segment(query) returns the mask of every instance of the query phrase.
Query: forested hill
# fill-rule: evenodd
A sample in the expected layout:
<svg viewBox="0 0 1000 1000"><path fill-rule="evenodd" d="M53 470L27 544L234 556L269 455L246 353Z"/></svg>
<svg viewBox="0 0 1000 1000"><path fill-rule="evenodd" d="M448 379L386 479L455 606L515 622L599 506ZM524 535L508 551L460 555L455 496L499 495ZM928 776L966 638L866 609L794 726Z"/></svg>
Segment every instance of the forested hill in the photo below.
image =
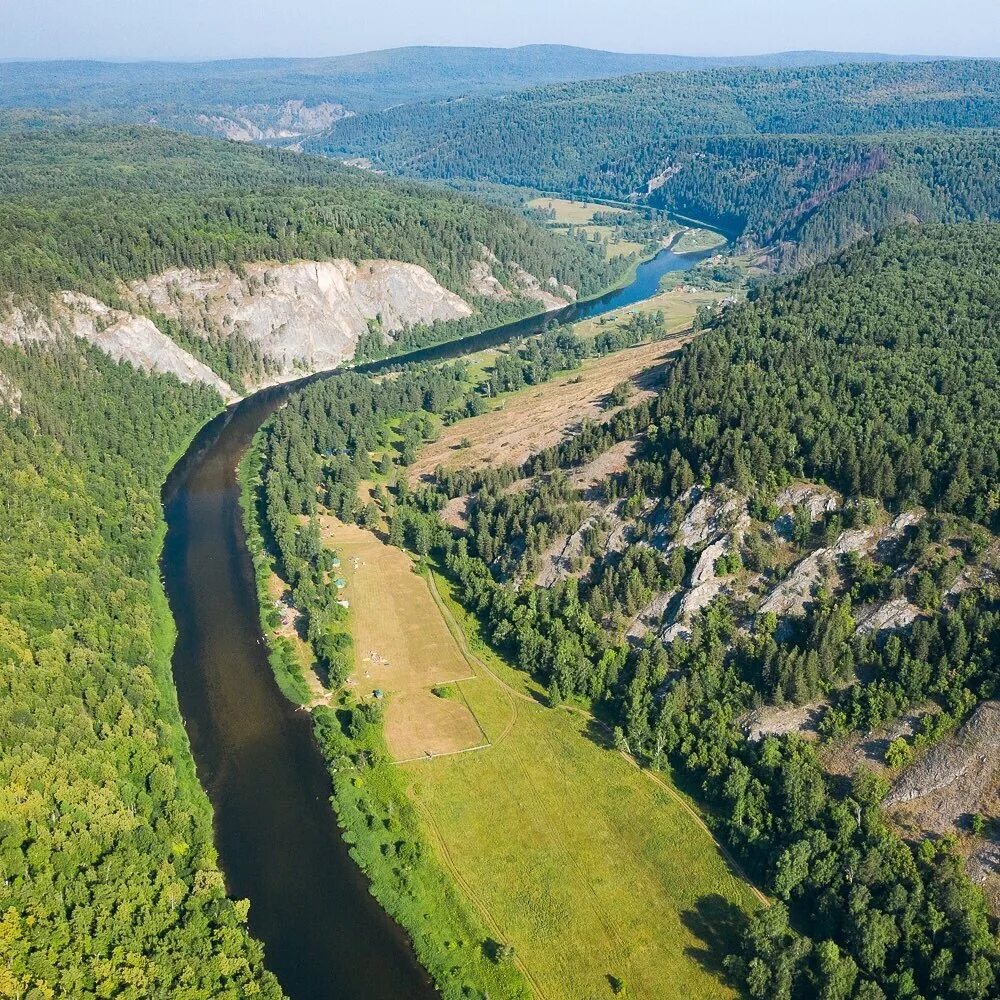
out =
<svg viewBox="0 0 1000 1000"><path fill-rule="evenodd" d="M0 137L0 304L12 296L38 298L63 289L80 290L113 301L120 284L172 267L208 268L217 264L239 265L256 260L392 258L422 265L444 285L461 293L467 291L471 261L481 259L481 247L543 279L551 275L584 293L604 287L617 272L599 249L559 237L512 213L465 198L357 171L319 158L181 135L154 128L137 126L22 133Z"/></svg>
<svg viewBox="0 0 1000 1000"><path fill-rule="evenodd" d="M556 45L533 45L514 48L413 47L315 59L267 59L185 63L32 62L0 64L0 122L31 119L33 113L64 116L74 121L151 123L193 132L249 139L287 138L320 130L340 115L388 108L396 104L474 94L494 94L542 84L654 71L694 70L729 64L768 66L818 65L836 61L881 61L899 58L876 54L794 52L729 59L619 53Z"/></svg>
<svg viewBox="0 0 1000 1000"><path fill-rule="evenodd" d="M515 467L452 465L412 490L403 475L375 498L391 521L388 539L447 568L455 592L494 647L547 688L551 706L593 707L615 727L614 746L673 776L709 805L709 823L774 901L744 925L735 913L729 925L742 941L724 968L752 1000L985 1000L999 995L1000 948L981 893L963 871L963 854L995 858L995 772L991 746L970 744L950 777L934 772L933 794L980 767L986 780L965 798L961 789L929 827L884 811L888 783L931 746L961 744L954 732L970 715L993 711L1000 681L1000 610L996 580L1000 507L1000 380L995 326L1000 302L1000 225L897 228L755 296L682 350L657 397L611 412ZM328 509L343 518L376 524L382 513L358 500L357 482L371 475L372 455L398 426L408 436L399 461L436 431L433 412L456 426L488 405L493 385L467 391L457 367L380 382L359 377L311 386L270 424L265 453L266 504L276 546L309 615L322 613L318 528L297 517ZM551 368L578 365L587 344L560 330L497 364L491 379L517 372L544 380L544 357L562 356ZM725 936L712 939L713 969L722 964ZM888 608L911 612L901 621L869 617Z"/></svg>
<svg viewBox="0 0 1000 1000"><path fill-rule="evenodd" d="M0 819L0 995L6 997L155 997L280 998L281 990L263 967L262 950L245 932L247 903L228 900L213 844L211 809L195 775L170 673L172 625L156 572L160 519L159 489L168 467L198 427L222 405L219 396L203 386L184 386L169 376L150 378L89 348L72 343L49 349L0 347Z"/></svg>
<svg viewBox="0 0 1000 1000"><path fill-rule="evenodd" d="M932 222L994 217L998 209L995 179L996 135L991 130L1000 126L1000 62L962 60L927 63L847 65L777 70L735 68L689 73L654 74L541 88L504 96L412 105L343 121L309 145L334 156L365 156L392 171L415 176L454 179L475 178L557 192L615 199L637 199L701 217L760 243L803 237L799 230L817 214L825 217L812 228L807 262L864 233L909 218Z"/></svg>

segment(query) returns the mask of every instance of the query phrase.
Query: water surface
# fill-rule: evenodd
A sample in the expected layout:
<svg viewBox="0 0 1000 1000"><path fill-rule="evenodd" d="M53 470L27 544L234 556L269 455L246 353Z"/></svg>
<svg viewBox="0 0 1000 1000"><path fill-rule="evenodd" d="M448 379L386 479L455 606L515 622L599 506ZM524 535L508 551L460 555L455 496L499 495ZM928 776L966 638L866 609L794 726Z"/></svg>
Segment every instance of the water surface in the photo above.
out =
<svg viewBox="0 0 1000 1000"><path fill-rule="evenodd" d="M169 477L162 493L168 529L161 567L178 634L172 668L200 779L214 807L216 843L230 896L250 899L249 927L265 946L266 962L292 1000L426 1000L438 995L415 957L408 937L370 895L367 880L348 853L330 804L331 780L313 735L310 716L284 699L274 679L260 627L254 573L243 530L236 470L258 427L293 393L327 373L261 391L233 405L204 428ZM564 322L587 318L644 300L655 293L663 274L689 267L706 254L678 255L667 249L639 267L631 284L598 298L457 341L358 368L369 372L408 362L452 358L543 330L552 318Z"/></svg>

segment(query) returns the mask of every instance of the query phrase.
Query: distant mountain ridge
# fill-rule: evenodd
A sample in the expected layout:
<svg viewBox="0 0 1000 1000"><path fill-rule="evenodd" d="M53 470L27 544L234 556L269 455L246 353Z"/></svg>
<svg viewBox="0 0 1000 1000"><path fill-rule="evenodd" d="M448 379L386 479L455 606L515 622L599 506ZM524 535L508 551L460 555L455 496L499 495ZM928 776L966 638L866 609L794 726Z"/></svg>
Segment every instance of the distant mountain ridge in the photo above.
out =
<svg viewBox="0 0 1000 1000"><path fill-rule="evenodd" d="M857 63L791 68L726 67L682 73L662 72L557 84L507 94L422 102L356 116L302 142L305 150L361 162L392 173L453 183L490 183L583 197L643 203L711 223L757 247L792 243L776 253L784 268L810 264L863 236L901 222L974 221L1000 218L1000 192L995 179L1000 137L1000 62L993 60L940 60L905 63Z"/></svg>
<svg viewBox="0 0 1000 1000"><path fill-rule="evenodd" d="M315 59L249 59L190 63L69 61L0 63L0 126L56 117L79 123L152 123L185 131L252 141L291 140L316 133L347 115L380 110L412 101L440 100L463 95L493 95L540 85L623 76L637 73L687 71L729 66L784 68L845 62L891 62L924 58L876 54L803 51L740 57L703 57L609 52L561 45L531 45L514 48L410 47Z"/></svg>

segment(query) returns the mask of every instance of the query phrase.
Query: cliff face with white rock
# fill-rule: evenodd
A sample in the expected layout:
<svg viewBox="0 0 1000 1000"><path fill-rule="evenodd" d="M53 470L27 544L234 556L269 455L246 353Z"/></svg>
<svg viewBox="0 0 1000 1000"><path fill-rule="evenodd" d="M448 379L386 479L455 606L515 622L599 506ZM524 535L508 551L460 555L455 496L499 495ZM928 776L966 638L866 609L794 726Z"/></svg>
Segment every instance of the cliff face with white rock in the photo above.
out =
<svg viewBox="0 0 1000 1000"><path fill-rule="evenodd" d="M265 263L247 265L239 274L225 267L205 272L175 269L138 281L120 291L123 300L132 302L129 310L114 308L80 292L64 292L54 295L44 310L8 301L0 314L0 341L8 343L53 342L66 337L78 337L146 372L172 373L185 382L200 381L215 388L228 402L237 396L231 387L196 356L162 333L149 317L159 314L180 324L190 333L217 342L238 335L257 345L280 379L330 369L352 358L360 338L375 327L388 340L411 326L466 318L475 311L462 297L443 287L427 270L414 264L385 260L360 262L336 260L323 262Z"/></svg>
<svg viewBox="0 0 1000 1000"><path fill-rule="evenodd" d="M240 276L228 268L211 271L171 270L136 283L131 287L138 305L164 315L205 336L223 336L230 330L259 345L265 356L278 364L284 374L329 369L352 357L359 339L375 320L383 334L390 336L409 326L458 319L471 315L473 310L462 298L440 285L430 273L418 265L384 260L355 263L345 260L248 265Z"/></svg>
<svg viewBox="0 0 1000 1000"><path fill-rule="evenodd" d="M127 361L142 371L173 374L185 383L202 382L216 389L225 400L233 400L236 395L230 386L209 368L160 332L149 318L112 308L89 296L71 292L64 292L52 299L49 309L44 313L24 307L13 307L0 322L0 341L10 344L33 342L57 342L61 339L75 337L85 340L117 360Z"/></svg>
<svg viewBox="0 0 1000 1000"><path fill-rule="evenodd" d="M189 334L219 344L236 337L257 345L273 376L280 380L333 368L353 358L360 339L375 329L388 341L412 326L458 320L471 316L475 310L464 298L441 285L429 271L415 264L391 260L337 261L264 262L249 264L237 271L225 266L208 271L173 269L123 286L119 292L128 309L114 308L89 296L73 292L58 293L43 311L9 301L0 313L0 342L52 341L67 336L82 338L117 359L127 361L144 371L172 373L185 382L200 381L215 388L228 402L237 396L232 387L189 351L163 334L150 317L162 316L180 325ZM529 299L547 310L567 304L577 293L552 278L543 283L516 264L503 265L483 247L483 259L472 266L468 284L469 294L504 300ZM493 268L514 276L514 289L508 289L495 277Z"/></svg>

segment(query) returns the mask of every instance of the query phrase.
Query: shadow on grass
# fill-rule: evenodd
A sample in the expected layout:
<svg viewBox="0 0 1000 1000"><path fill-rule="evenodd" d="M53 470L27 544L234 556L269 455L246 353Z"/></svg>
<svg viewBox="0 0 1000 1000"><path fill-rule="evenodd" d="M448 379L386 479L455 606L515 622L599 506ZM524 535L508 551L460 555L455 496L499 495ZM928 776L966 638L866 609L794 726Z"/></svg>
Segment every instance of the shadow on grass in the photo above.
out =
<svg viewBox="0 0 1000 1000"><path fill-rule="evenodd" d="M608 750L614 749L613 732L607 728L604 724L593 718L588 718L586 724L584 731L585 736L595 744L603 749Z"/></svg>
<svg viewBox="0 0 1000 1000"><path fill-rule="evenodd" d="M684 952L714 975L718 976L730 985L735 985L726 974L724 961L727 956L734 953L747 926L747 915L736 905L719 894L712 894L698 898L693 909L682 912L681 919L685 926L701 943L701 947L687 947Z"/></svg>

